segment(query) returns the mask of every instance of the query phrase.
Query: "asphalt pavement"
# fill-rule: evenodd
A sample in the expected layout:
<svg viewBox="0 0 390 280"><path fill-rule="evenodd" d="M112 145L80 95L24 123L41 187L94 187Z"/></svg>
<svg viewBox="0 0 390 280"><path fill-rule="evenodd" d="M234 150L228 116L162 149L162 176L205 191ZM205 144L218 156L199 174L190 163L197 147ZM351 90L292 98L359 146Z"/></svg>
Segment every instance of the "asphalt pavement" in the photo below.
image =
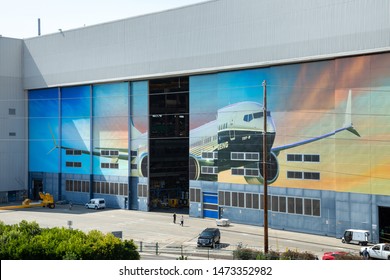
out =
<svg viewBox="0 0 390 280"><path fill-rule="evenodd" d="M173 213L131 211L119 209L106 209L100 210L86 209L80 205L74 205L70 210L68 205L57 205L55 209L41 207L9 210L0 210L0 220L7 224L16 224L23 220L35 221L42 227L64 227L78 229L87 232L91 230L98 230L105 233L112 232L122 235L122 239L132 239L138 246L143 259L175 259L183 255L191 259L232 259L232 252L239 246L260 250L264 250L264 227L232 223L227 227L219 227L221 232L221 244L217 249L205 248L196 248L197 235L206 227L217 227L215 219L192 218L184 214L184 226L179 225L181 214L177 215L176 223L173 223ZM351 244L343 244L339 238L306 234L269 228L269 249L282 252L289 249L301 252L310 252L321 258L324 252L340 250L358 254L360 246Z"/></svg>

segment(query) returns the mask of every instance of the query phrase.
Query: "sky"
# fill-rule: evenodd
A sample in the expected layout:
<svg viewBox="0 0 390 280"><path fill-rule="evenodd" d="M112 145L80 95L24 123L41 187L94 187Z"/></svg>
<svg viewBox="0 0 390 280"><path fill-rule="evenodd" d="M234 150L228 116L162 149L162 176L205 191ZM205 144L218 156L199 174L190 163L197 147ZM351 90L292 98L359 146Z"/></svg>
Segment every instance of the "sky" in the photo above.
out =
<svg viewBox="0 0 390 280"><path fill-rule="evenodd" d="M41 26L41 35L56 33L60 29L64 31L68 30L107 22L147 14L185 6L206 1L204 0L13 0L11 1L2 1L1 5L0 28L0 35L4 37L19 38L30 38L38 35L38 18L40 18Z"/></svg>

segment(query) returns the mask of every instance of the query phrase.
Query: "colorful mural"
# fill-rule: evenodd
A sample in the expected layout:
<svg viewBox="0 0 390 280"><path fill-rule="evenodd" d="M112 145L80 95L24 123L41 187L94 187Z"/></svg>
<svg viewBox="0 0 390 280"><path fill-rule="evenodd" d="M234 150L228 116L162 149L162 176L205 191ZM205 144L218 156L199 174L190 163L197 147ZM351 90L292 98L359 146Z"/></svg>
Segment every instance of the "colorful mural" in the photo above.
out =
<svg viewBox="0 0 390 280"><path fill-rule="evenodd" d="M217 181L223 183L250 184L263 184L261 163L263 158L262 138L263 128L263 80L267 80L267 114L268 170L268 181L274 186L390 195L388 186L390 161L390 125L390 118L385 108L389 108L390 96L388 92L390 80L390 70L386 65L390 57L389 53L376 55L346 58L334 60L297 64L192 77L190 81L191 142L190 155L193 160L192 167L193 179ZM202 108L203 101L207 92L207 108ZM208 119L202 114L207 112Z"/></svg>
<svg viewBox="0 0 390 280"><path fill-rule="evenodd" d="M190 180L240 184L262 184L263 140L264 122L262 81L267 81L267 151L268 181L272 186L360 193L390 195L388 184L390 177L390 117L388 113L390 106L390 54L371 55L330 60L194 76L190 77ZM29 172L53 172L144 177L148 177L148 83L143 82L105 84L29 91ZM90 162L91 152L94 156Z"/></svg>

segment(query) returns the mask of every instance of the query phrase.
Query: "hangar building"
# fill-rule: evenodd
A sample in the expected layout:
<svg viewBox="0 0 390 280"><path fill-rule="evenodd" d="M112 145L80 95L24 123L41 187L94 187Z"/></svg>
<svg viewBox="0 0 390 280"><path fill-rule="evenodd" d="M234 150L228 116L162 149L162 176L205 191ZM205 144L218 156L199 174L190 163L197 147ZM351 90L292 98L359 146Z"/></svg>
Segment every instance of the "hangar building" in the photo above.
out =
<svg viewBox="0 0 390 280"><path fill-rule="evenodd" d="M36 199L40 191L52 193L57 200L70 200L81 205L93 197L105 197L108 207L144 211L161 211L167 208L181 209L194 218L229 218L232 222L263 225L263 161L267 166L269 226L273 228L340 237L346 228L369 229L373 241L389 241L390 230L390 23L388 14L390 2L386 0L333 0L329 1L313 0L285 1L281 0L216 0L166 11L27 39L0 38L0 201L18 200L25 196ZM266 114L262 94L267 91ZM267 120L264 136L264 116Z"/></svg>

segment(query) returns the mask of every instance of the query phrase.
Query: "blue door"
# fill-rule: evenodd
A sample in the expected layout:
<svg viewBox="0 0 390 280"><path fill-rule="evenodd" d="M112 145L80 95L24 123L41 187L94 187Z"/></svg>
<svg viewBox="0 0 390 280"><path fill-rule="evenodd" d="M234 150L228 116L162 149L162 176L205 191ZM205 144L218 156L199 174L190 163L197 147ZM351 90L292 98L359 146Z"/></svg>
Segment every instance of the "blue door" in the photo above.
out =
<svg viewBox="0 0 390 280"><path fill-rule="evenodd" d="M206 218L212 218L217 219L219 218L218 211L218 194L216 193L207 192L203 192L203 217Z"/></svg>

